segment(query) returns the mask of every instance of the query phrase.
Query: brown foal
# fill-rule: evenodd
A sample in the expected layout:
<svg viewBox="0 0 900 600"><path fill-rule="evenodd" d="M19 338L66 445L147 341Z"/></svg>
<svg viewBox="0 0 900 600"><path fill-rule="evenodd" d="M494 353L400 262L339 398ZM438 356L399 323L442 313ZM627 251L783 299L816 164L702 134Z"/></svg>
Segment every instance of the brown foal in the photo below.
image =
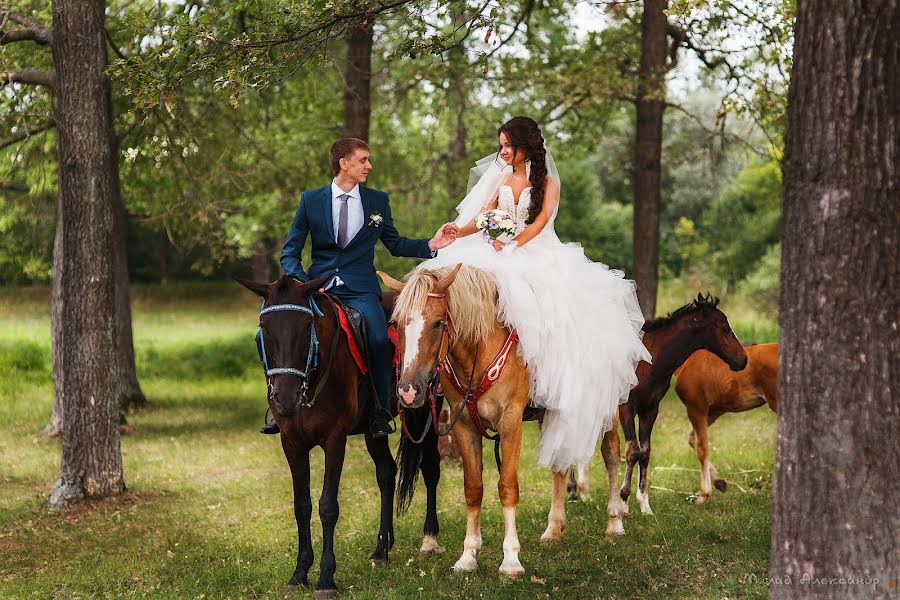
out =
<svg viewBox="0 0 900 600"><path fill-rule="evenodd" d="M704 350L696 352L675 372L676 380L675 390L687 409L687 414L692 425L688 439L689 443L696 451L701 470L699 495L692 496L693 504L701 504L709 498L713 486L724 492L728 488L725 480L720 478L709 458L708 428L723 414L747 411L766 404L776 413L778 365L778 343L768 343L746 347L747 365L742 371L734 372L721 360L713 354Z"/></svg>

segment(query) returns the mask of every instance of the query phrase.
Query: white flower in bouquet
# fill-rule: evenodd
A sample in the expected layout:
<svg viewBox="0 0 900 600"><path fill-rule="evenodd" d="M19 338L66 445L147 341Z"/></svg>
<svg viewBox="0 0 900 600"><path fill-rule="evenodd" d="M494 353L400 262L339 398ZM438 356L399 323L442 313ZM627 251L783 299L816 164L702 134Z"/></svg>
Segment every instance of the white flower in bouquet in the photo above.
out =
<svg viewBox="0 0 900 600"><path fill-rule="evenodd" d="M475 222L476 226L480 229L486 242L490 243L493 239L497 239L502 242L507 242L515 236L516 232L515 224L509 214L502 210L496 209L492 209L481 213L476 217Z"/></svg>

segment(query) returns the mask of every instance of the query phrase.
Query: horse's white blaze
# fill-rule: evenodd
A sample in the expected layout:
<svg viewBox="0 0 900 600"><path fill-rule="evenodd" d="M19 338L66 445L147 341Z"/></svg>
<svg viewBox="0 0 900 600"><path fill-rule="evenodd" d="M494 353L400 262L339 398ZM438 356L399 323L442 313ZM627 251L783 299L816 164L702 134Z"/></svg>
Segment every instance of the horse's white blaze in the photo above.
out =
<svg viewBox="0 0 900 600"><path fill-rule="evenodd" d="M406 344L404 354L403 367L404 371L414 362L418 355L419 347L424 329L424 320L421 315L417 315L410 320L406 327L405 334Z"/></svg>

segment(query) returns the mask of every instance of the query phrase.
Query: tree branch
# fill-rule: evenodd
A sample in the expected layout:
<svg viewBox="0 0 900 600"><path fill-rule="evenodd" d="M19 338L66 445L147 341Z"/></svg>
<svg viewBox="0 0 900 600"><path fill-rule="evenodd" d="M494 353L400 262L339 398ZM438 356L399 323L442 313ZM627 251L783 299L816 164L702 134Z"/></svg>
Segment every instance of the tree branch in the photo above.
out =
<svg viewBox="0 0 900 600"><path fill-rule="evenodd" d="M12 83L17 83L38 85L47 87L51 89L55 88L55 71L49 70L24 69L17 71L4 71L0 72L0 88Z"/></svg>
<svg viewBox="0 0 900 600"><path fill-rule="evenodd" d="M17 41L22 41L29 40L44 45L52 43L52 33L50 28L31 18L1 7L0 8L0 45ZM25 28L7 32L2 31L10 21L24 27Z"/></svg>
<svg viewBox="0 0 900 600"><path fill-rule="evenodd" d="M27 130L19 134L1 141L0 142L0 150L1 150L47 130L51 129L55 127L55 122L51 120L47 123L37 128Z"/></svg>
<svg viewBox="0 0 900 600"><path fill-rule="evenodd" d="M33 41L38 44L43 45L47 45L51 43L51 34L49 29L19 29L11 31L6 31L0 30L0 45L4 45L10 43L22 41Z"/></svg>

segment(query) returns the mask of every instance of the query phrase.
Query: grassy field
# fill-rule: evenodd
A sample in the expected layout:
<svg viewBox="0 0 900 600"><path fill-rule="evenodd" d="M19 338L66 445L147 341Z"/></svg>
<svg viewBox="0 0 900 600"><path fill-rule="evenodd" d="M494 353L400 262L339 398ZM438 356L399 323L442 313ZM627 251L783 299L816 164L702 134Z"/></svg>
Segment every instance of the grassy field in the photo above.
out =
<svg viewBox="0 0 900 600"><path fill-rule="evenodd" d="M0 293L0 598L282 598L295 562L296 538L289 473L277 439L256 434L266 405L253 342L258 305L254 297L227 284L134 288L134 326L139 375L151 407L128 418L133 431L122 439L127 495L77 507L62 514L49 514L43 505L59 471L60 442L39 436L53 407L49 351L49 313L46 290L5 290ZM373 467L360 438L350 441L340 495L341 515L336 532L337 582L346 598L702 598L765 597L767 589L746 579L767 574L775 419L766 409L722 417L711 430L712 458L731 487L697 508L685 500L700 485L696 459L686 440L688 424L681 402L671 393L663 403L654 438L651 502L656 514L644 517L635 510L625 523L627 536L613 544L605 541L605 473L598 455L591 466L592 501L567 504L569 520L564 542L544 547L537 541L546 524L551 481L548 473L534 465L537 427L527 424L520 481L522 498L518 521L525 576L513 581L500 578L502 522L493 467L485 468L484 545L477 574L455 577L449 570L461 551L465 525L461 467L445 464L439 492L440 541L447 550L442 556L418 558L425 496L422 485L410 511L396 521L396 540L390 567L368 564L377 529L378 496ZM772 341L778 333L774 322L737 303L724 307L742 340ZM691 296L674 286L665 289L661 309L673 309ZM322 474L321 450L313 455L313 499L318 498ZM314 509L313 540L317 553L321 547L318 518Z"/></svg>

